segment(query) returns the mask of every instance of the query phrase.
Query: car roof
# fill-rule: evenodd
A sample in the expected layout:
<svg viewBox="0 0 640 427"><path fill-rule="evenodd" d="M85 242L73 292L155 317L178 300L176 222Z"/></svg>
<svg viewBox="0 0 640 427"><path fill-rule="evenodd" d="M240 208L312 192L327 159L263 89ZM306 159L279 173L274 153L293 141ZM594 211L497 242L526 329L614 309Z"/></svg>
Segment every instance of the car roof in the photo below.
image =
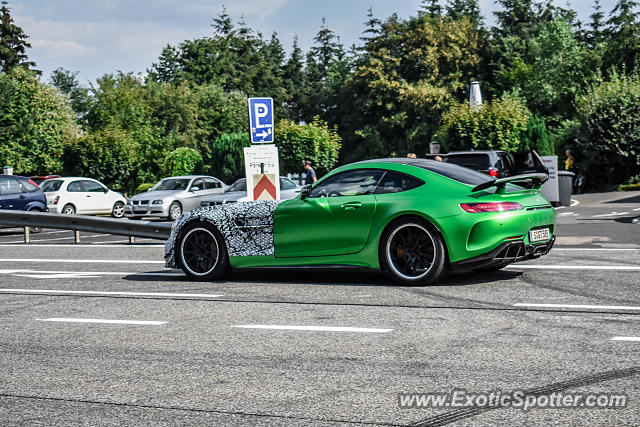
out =
<svg viewBox="0 0 640 427"><path fill-rule="evenodd" d="M29 179L29 178L24 176L16 175L0 174L0 177L11 177L21 179Z"/></svg>
<svg viewBox="0 0 640 427"><path fill-rule="evenodd" d="M216 178L211 176L205 175L184 175L180 176L172 176L163 178L160 180L169 179L185 179L204 178L209 178L218 179Z"/></svg>

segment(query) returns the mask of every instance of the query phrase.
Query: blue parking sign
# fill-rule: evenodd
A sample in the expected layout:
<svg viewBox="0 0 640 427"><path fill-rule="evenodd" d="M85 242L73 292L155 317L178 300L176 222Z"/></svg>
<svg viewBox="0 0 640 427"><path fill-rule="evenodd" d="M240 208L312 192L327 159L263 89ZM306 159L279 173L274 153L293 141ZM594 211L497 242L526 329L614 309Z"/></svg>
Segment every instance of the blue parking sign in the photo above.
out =
<svg viewBox="0 0 640 427"><path fill-rule="evenodd" d="M273 102L272 98L248 98L251 143L273 143L274 139L273 118Z"/></svg>

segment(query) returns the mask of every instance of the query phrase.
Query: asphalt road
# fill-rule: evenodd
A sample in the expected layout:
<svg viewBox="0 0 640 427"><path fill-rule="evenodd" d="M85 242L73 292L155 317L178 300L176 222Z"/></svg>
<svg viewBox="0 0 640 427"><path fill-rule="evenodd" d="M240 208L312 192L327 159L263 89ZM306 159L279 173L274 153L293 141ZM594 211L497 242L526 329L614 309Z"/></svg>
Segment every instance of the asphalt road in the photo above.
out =
<svg viewBox="0 0 640 427"><path fill-rule="evenodd" d="M555 424L598 425L637 425L640 421L640 227L633 219L640 216L640 193L576 196L579 205L558 209L557 245L548 256L494 273L456 273L435 286L413 288L393 286L386 277L376 274L323 272L234 273L224 283L190 283L179 271L163 269L161 245L151 240L128 246L124 237L83 235L83 244L74 246L64 233L33 235L38 244L24 245L18 230L0 230L0 415L1 425L230 425L331 425L352 423L390 425L544 425ZM510 408L399 408L399 393L447 392L460 388L472 393L522 390L530 394L559 393L611 393L627 395L627 408L518 409Z"/></svg>

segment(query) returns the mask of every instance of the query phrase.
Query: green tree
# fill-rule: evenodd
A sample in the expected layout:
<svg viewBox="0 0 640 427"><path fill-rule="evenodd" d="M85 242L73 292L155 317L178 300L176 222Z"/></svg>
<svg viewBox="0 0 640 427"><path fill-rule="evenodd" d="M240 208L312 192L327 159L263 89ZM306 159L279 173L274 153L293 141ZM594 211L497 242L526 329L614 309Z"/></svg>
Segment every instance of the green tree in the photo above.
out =
<svg viewBox="0 0 640 427"><path fill-rule="evenodd" d="M202 172L203 162L202 156L194 149L186 147L180 147L169 153L165 159L165 170L167 174L172 176L183 175L189 175Z"/></svg>
<svg viewBox="0 0 640 427"><path fill-rule="evenodd" d="M404 155L408 152L425 153L433 135L438 129L442 115L457 96L463 97L463 89L476 74L479 61L479 33L474 23L465 17L458 21L447 18L431 18L427 13L403 21L396 16L389 17L378 29L379 35L369 39L363 48L364 52L358 59L356 71L347 81L341 93L343 114L339 123L344 139L341 161L347 162L364 158Z"/></svg>
<svg viewBox="0 0 640 427"><path fill-rule="evenodd" d="M521 136L527 129L527 124L530 114L526 107L516 98L506 96L501 99L495 100L491 103L484 103L479 109L475 110L466 102L455 105L443 116L442 125L438 133L438 139L444 146L448 150L491 149L497 149L509 151L517 151L521 146Z"/></svg>
<svg viewBox="0 0 640 427"><path fill-rule="evenodd" d="M109 125L103 129L91 132L74 141L66 147L64 155L64 174L71 175L87 176L101 181L111 187L129 194L133 194L139 179L139 170L140 160L138 151L138 143L132 133L113 125Z"/></svg>
<svg viewBox="0 0 640 427"><path fill-rule="evenodd" d="M62 158L65 146L79 136L80 130L76 124L68 100L56 89L41 83L28 71L16 66L9 74L0 73L0 164L13 166L16 173L23 174L39 174L60 173L62 169Z"/></svg>
<svg viewBox="0 0 640 427"><path fill-rule="evenodd" d="M224 182L230 184L245 174L244 163L244 147L251 146L249 135L246 131L240 132L224 133L214 140L212 145L211 168L211 173Z"/></svg>
<svg viewBox="0 0 640 427"><path fill-rule="evenodd" d="M599 0L595 0L593 7L593 13L590 15L591 21L588 25L589 25L590 29L587 34L587 39L591 47L594 47L605 40L604 23L604 12L602 11L602 7Z"/></svg>
<svg viewBox="0 0 640 427"><path fill-rule="evenodd" d="M631 72L638 67L638 62L640 58L640 22L638 22L639 13L636 11L639 3L633 0L618 0L607 22L607 32L608 36L607 47L604 57L603 65L603 69L607 74L613 67L619 72Z"/></svg>
<svg viewBox="0 0 640 427"><path fill-rule="evenodd" d="M89 108L90 99L89 98L89 91L78 82L77 78L78 72L73 72L60 68L55 69L50 76L50 83L68 97L71 103L72 108L76 115L79 124L83 124L83 120Z"/></svg>
<svg viewBox="0 0 640 427"><path fill-rule="evenodd" d="M541 156L551 155L554 153L551 139L551 135L547 129L544 117L533 115L528 119L526 130L522 132L520 136L521 140L519 151L536 150Z"/></svg>
<svg viewBox="0 0 640 427"><path fill-rule="evenodd" d="M628 177L640 174L640 78L636 75L627 76L613 73L610 80L595 84L582 96L578 98L578 109L581 127L581 136L577 146L579 165L587 176L587 181L592 188L622 184Z"/></svg>
<svg viewBox="0 0 640 427"><path fill-rule="evenodd" d="M275 132L277 136L280 161L280 168L281 172L293 173L301 170L304 162L308 159L312 162L317 173L321 175L327 172L335 166L341 146L341 140L336 128L329 128L325 122L316 117L311 124L300 125L288 120L282 120L277 124Z"/></svg>
<svg viewBox="0 0 640 427"><path fill-rule="evenodd" d="M8 73L13 68L19 66L29 70L37 64L28 60L26 53L26 49L32 47L27 41L28 37L20 27L14 24L14 21L10 13L10 9L6 1L2 1L2 6L0 9L0 65L4 73ZM31 70L39 75L41 72L37 70Z"/></svg>

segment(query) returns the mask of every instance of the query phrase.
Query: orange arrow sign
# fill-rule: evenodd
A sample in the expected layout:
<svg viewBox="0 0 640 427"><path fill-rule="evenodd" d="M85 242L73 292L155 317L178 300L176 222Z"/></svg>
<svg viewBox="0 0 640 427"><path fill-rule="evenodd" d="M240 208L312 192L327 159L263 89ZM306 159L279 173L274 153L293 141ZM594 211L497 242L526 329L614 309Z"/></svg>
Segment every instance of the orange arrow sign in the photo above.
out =
<svg viewBox="0 0 640 427"><path fill-rule="evenodd" d="M258 199L264 191L267 191L274 201L276 198L276 189L275 185L266 175L262 175L262 177L254 187L253 190L253 199L258 201Z"/></svg>

